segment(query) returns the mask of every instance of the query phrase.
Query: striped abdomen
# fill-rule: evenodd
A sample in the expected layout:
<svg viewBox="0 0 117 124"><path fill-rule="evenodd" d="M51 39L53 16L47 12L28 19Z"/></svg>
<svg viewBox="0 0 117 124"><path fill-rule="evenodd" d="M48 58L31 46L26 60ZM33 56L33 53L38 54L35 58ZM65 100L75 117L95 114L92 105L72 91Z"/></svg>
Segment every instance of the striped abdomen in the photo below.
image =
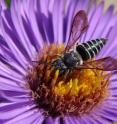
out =
<svg viewBox="0 0 117 124"><path fill-rule="evenodd" d="M77 46L76 47L77 52L80 54L83 60L87 60L92 58L96 56L105 44L106 43L106 39L101 38L101 39L92 40L85 43L83 43Z"/></svg>

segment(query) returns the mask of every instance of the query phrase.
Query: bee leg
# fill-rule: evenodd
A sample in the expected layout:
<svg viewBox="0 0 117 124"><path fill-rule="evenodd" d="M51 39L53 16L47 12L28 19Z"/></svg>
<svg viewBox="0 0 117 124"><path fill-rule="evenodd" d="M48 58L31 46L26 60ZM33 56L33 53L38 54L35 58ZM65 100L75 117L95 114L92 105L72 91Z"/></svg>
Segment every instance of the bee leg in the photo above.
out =
<svg viewBox="0 0 117 124"><path fill-rule="evenodd" d="M69 73L70 73L70 69L69 69L65 72L64 77L64 82L67 78Z"/></svg>

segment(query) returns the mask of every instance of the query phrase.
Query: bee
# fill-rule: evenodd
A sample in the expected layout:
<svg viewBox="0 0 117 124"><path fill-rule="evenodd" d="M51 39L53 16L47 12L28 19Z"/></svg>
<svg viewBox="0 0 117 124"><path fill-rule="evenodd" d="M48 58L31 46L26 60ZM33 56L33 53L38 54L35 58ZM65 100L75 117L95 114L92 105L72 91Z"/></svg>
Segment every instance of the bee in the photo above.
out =
<svg viewBox="0 0 117 124"><path fill-rule="evenodd" d="M79 10L74 17L72 22L70 34L69 39L67 43L63 54L55 60L51 62L51 64L54 68L56 71L57 69L59 70L61 75L74 69L97 69L105 71L110 71L117 70L117 60L109 56L107 57L96 60L93 60L93 59L100 51L106 43L107 41L107 39L103 38L101 38L85 42L86 43L79 43L78 41L82 34L87 30L89 26L88 22L87 15L84 10ZM96 67L93 66L95 63Z"/></svg>

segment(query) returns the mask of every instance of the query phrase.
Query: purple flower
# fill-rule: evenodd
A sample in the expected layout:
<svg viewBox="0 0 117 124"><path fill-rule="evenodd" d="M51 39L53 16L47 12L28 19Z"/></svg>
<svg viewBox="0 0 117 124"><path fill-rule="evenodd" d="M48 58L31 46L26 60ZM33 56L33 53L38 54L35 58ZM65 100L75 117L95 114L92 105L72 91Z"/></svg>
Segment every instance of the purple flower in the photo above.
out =
<svg viewBox="0 0 117 124"><path fill-rule="evenodd" d="M28 69L33 67L34 63L35 57L44 46L45 45L50 45L53 43L66 43L68 40L70 32L72 20L74 16L74 14L80 10L85 10L88 16L89 24L88 30L84 33L80 39L82 42L98 38L108 38L108 42L102 50L98 55L96 59L104 57L109 56L116 58L117 54L116 48L117 46L117 14L113 12L114 8L112 4L104 13L104 1L97 4L97 0L94 0L93 3L89 0L26 0L11 0L11 5L9 9L2 0L0 10L1 11L0 18L0 124L56 124L110 124L113 122L117 122L117 83L116 85L117 77L117 71L112 72L112 74L108 88L109 95L100 105L95 107L95 110L87 114L79 116L72 116L64 115L63 118L59 116L53 118L50 114L47 118L43 113L45 110L42 108L38 108L36 103L34 97L32 97L32 90L30 89L26 79L27 74L29 70Z"/></svg>

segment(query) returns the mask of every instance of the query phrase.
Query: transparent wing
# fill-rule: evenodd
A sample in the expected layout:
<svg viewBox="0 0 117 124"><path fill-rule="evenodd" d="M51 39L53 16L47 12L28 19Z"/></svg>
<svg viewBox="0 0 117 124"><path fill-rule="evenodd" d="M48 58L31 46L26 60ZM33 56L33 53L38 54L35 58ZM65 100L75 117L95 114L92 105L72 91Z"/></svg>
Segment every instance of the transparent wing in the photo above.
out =
<svg viewBox="0 0 117 124"><path fill-rule="evenodd" d="M96 69L106 71L110 71L117 70L117 59L115 59L111 57L105 57L107 58L98 59L100 60L95 60L88 62L84 63L83 65L78 67L80 69Z"/></svg>
<svg viewBox="0 0 117 124"><path fill-rule="evenodd" d="M76 42L83 33L87 30L88 26L88 20L87 15L84 10L81 10L77 12L74 18L72 23L71 30L68 42L66 46L65 51L70 49Z"/></svg>

